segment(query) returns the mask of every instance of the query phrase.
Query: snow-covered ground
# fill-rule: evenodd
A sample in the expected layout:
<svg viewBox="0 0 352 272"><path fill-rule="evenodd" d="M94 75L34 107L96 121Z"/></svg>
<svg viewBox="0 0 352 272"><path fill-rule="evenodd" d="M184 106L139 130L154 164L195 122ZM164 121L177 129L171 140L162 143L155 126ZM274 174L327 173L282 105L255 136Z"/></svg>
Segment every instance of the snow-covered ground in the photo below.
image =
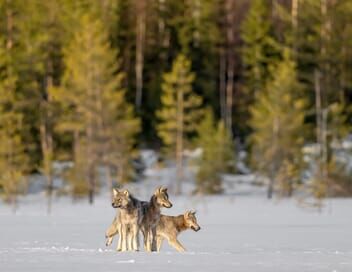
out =
<svg viewBox="0 0 352 272"><path fill-rule="evenodd" d="M116 238L112 247L106 248L104 234L116 212L110 205L109 194L104 186L93 206L88 205L86 200L73 203L68 197L54 199L52 215L46 215L46 200L43 193L44 180L38 176L33 176L28 196L20 199L19 208L16 214L12 213L11 207L0 203L0 272L23 271L30 272L49 271L105 272L132 271L192 271L211 272L215 271L260 272L264 271L271 272L352 272L352 199L335 199L326 201L322 212L312 209L300 207L295 200L268 201L265 197L265 188L251 185L257 178L250 174L241 176L223 175L225 195L210 197L188 196L169 196L174 205L172 209L163 209L164 214L176 215L190 209L196 209L198 222L202 228L199 232L187 231L181 234L179 239L188 251L180 254L165 243L160 253L147 253L143 251L130 253L119 253L115 251ZM147 200L158 185L163 184L172 190L176 173L173 165L162 168L157 167L155 153L146 153L144 160L148 162L143 182L131 184L128 188L138 198ZM183 186L183 192L193 192L194 182L186 182ZM185 180L192 181L194 176L192 169L188 168L185 174Z"/></svg>
<svg viewBox="0 0 352 272"><path fill-rule="evenodd" d="M175 207L163 212L169 214L178 214L188 209L196 209L199 223L202 228L199 232L188 231L180 235L180 239L188 251L180 254L165 244L161 252L149 254L143 251L135 253L119 253L115 251L116 240L113 247L106 248L104 244L104 232L114 216L114 212L108 199L108 193L104 193L96 199L94 206L89 206L85 201L73 203L68 198L60 198L55 201L52 215L46 215L45 200L41 194L21 199L20 207L15 216L9 206L0 205L0 271L6 272L15 271L129 271L220 271L283 272L288 271L297 272L306 271L329 272L352 271L352 199L336 199L328 202L328 207L321 212L300 208L294 200L269 201L262 195L255 194L251 195L245 194L201 198L197 197L171 197ZM152 186L141 185L135 189L137 197L145 199L143 187L152 192Z"/></svg>

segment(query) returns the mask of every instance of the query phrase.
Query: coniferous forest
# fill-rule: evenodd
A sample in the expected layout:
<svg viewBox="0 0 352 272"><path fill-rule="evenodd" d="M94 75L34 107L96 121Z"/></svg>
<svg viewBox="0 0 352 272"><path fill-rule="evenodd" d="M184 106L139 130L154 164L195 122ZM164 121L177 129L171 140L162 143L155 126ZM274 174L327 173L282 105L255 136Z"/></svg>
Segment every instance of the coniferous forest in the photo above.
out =
<svg viewBox="0 0 352 272"><path fill-rule="evenodd" d="M352 1L347 0L67 0L0 0L0 193L5 201L15 205L17 196L26 193L30 175L41 174L46 180L45 190L50 200L54 191L60 191L53 183L56 176L53 165L58 162L70 164L60 175L69 187L68 193L76 198L87 196L92 203L101 183L100 169L104 169L109 185L138 181L139 170L136 166L142 149L153 149L160 153L160 165L174 163L176 170L174 193L181 193L187 165L196 165L194 194L222 193L221 179L223 173L244 174L237 166L239 161L260 178L259 183L266 186L269 199L273 194L284 197L299 193L321 199L326 197L352 195L351 139L352 123ZM201 155L191 161L185 157L185 150L201 149Z"/></svg>

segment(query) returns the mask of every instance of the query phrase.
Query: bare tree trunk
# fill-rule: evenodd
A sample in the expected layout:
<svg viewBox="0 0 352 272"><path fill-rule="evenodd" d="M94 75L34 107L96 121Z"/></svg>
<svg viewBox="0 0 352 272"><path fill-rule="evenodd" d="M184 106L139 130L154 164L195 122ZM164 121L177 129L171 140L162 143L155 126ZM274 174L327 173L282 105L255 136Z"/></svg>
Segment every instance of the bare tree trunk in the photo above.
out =
<svg viewBox="0 0 352 272"><path fill-rule="evenodd" d="M160 60L162 63L167 62L167 60L168 54L166 49L169 48L170 44L170 33L166 31L166 24L165 19L160 14L166 13L165 12L166 9L165 4L165 0L158 0L158 12L161 13L157 15L158 19L158 34L159 52Z"/></svg>
<svg viewBox="0 0 352 272"><path fill-rule="evenodd" d="M108 185L111 201L113 198L113 181L112 177L111 168L110 166L107 166L107 173Z"/></svg>
<svg viewBox="0 0 352 272"><path fill-rule="evenodd" d="M330 64L327 60L328 53L327 46L330 40L331 26L331 22L329 18L328 19L329 0L321 0L320 3L322 21L321 30L321 45L320 52L322 60L321 67L321 75L319 74L317 90L319 93L318 101L320 104L319 114L320 122L318 125L319 126L320 142L320 176L321 180L325 183L326 187L325 193L328 194L329 189L328 178L328 159L327 152L328 154L327 131L327 124L328 104L329 106L328 98L331 91L331 68Z"/></svg>
<svg viewBox="0 0 352 272"><path fill-rule="evenodd" d="M226 114L226 58L225 53L223 48L220 49L219 58L219 90L220 104L220 108L221 118L224 122L225 123L227 119Z"/></svg>
<svg viewBox="0 0 352 272"><path fill-rule="evenodd" d="M6 30L7 34L6 45L7 54L10 56L13 45L13 11L10 6L11 0L6 0ZM11 188L9 194L9 199L11 203L13 212L15 215L17 208L17 191L16 184L13 184L14 187L12 191ZM6 143L10 146L10 151L8 157L7 155L7 160L11 162L13 156L12 151L12 146L10 142ZM10 66L7 66L7 71L9 77L13 73L11 64ZM13 179L13 177L10 178ZM12 182L14 181L9 181Z"/></svg>
<svg viewBox="0 0 352 272"><path fill-rule="evenodd" d="M226 114L226 126L232 135L232 118L233 98L233 94L234 84L233 80L234 76L234 60L231 56L229 59L229 63L227 72L227 76L226 93L227 94L226 101L226 109L227 107Z"/></svg>
<svg viewBox="0 0 352 272"><path fill-rule="evenodd" d="M90 204L93 204L94 200L95 186L95 155L95 148L92 146L96 147L94 141L94 135L93 118L92 114L94 113L90 112L88 118L86 132L87 141L86 146L87 153L86 154L87 158L86 179L87 177L88 187L88 199Z"/></svg>
<svg viewBox="0 0 352 272"><path fill-rule="evenodd" d="M120 157L117 162L118 173L117 174L117 180L118 184L123 184L124 182L124 168L123 159L124 158Z"/></svg>
<svg viewBox="0 0 352 272"><path fill-rule="evenodd" d="M274 178L275 177L270 177L269 184L268 183L267 198L270 199L271 199L273 195Z"/></svg>
<svg viewBox="0 0 352 272"><path fill-rule="evenodd" d="M323 182L326 183L326 188L327 192L329 188L328 179L328 155L327 157L328 152L327 147L328 149L327 136L327 120L328 108L323 109L322 104L322 99L321 84L320 80L321 76L320 72L316 70L315 73L315 96L316 118L316 138L319 149L318 152L318 176L319 182Z"/></svg>
<svg viewBox="0 0 352 272"><path fill-rule="evenodd" d="M10 6L11 0L6 0L6 7L7 5L6 14L6 29L7 33L6 48L7 50L11 50L13 46L13 11L12 11Z"/></svg>
<svg viewBox="0 0 352 272"><path fill-rule="evenodd" d="M52 75L53 71L52 62L48 61L47 73L45 90L46 92L42 101L41 102L41 108L40 133L41 148L42 152L43 160L43 169L42 171L45 177L46 181L46 189L48 201L47 202L47 213L49 214L51 213L52 205L53 179L52 167L53 153L53 138L51 128L52 117L52 113L50 108L51 98L49 90L53 85L53 80Z"/></svg>
<svg viewBox="0 0 352 272"><path fill-rule="evenodd" d="M89 204L93 204L94 203L95 187L95 176L94 171L95 171L94 167L89 167L88 172L88 181L89 187L88 196Z"/></svg>
<svg viewBox="0 0 352 272"><path fill-rule="evenodd" d="M291 21L293 29L296 29L298 24L298 10L299 0L292 0L291 5Z"/></svg>
<svg viewBox="0 0 352 272"><path fill-rule="evenodd" d="M50 132L49 132L44 120L41 120L40 129L40 135L41 145L43 160L43 170L42 170L46 180L46 191L48 200L47 203L47 213L49 214L51 213L52 199L53 184L52 169L52 157L53 153L52 142L52 136Z"/></svg>
<svg viewBox="0 0 352 272"><path fill-rule="evenodd" d="M327 132L327 124L328 108L324 108L322 112L322 127L321 134L322 138L322 162L323 166L322 173L323 180L327 183L328 183L328 151Z"/></svg>
<svg viewBox="0 0 352 272"><path fill-rule="evenodd" d="M292 44L293 52L296 53L297 49L297 45L296 41L298 26L298 10L299 0L292 0L291 5L291 20L293 36Z"/></svg>
<svg viewBox="0 0 352 272"><path fill-rule="evenodd" d="M15 215L16 214L17 208L17 196L16 194L18 193L14 192L11 194L11 201L12 211Z"/></svg>
<svg viewBox="0 0 352 272"><path fill-rule="evenodd" d="M177 125L176 146L176 159L177 175L176 194L180 194L182 192L183 170L183 121L184 123L183 116L184 112L183 101L183 92L180 90L178 90L177 95Z"/></svg>
<svg viewBox="0 0 352 272"><path fill-rule="evenodd" d="M320 73L318 70L315 70L315 75L314 73L315 81L315 97L316 117L316 137L317 143L319 147L319 159L321 158L322 150L322 140L321 135L322 119L322 107L321 102Z"/></svg>
<svg viewBox="0 0 352 272"><path fill-rule="evenodd" d="M93 118L94 117L90 116L90 120L88 122L86 134L87 136L87 147L86 145L87 153L87 171L88 193L88 199L90 204L94 204L95 184L95 171L96 155L94 151L93 145L95 145L94 141L93 122Z"/></svg>
<svg viewBox="0 0 352 272"><path fill-rule="evenodd" d="M136 0L136 64L135 68L136 76L136 105L137 109L140 109L142 103L143 89L143 77L144 55L145 40L146 22L146 0Z"/></svg>
<svg viewBox="0 0 352 272"><path fill-rule="evenodd" d="M335 84L336 80L331 78L331 66L328 60L328 45L330 41L331 25L331 21L329 17L328 12L329 8L332 8L331 5L329 7L330 0L321 0L320 4L321 12L322 23L320 31L321 38L320 45L321 43L320 52L322 61L320 66L320 70L322 74L321 79L322 83L321 87L322 91L321 92L322 108L328 107L328 100L329 94L332 90L332 84ZM331 81L333 82L331 85Z"/></svg>
<svg viewBox="0 0 352 272"><path fill-rule="evenodd" d="M279 157L278 142L277 144L279 134L280 126L279 118L277 116L274 120L272 130L272 159L270 168L271 168L270 178L268 186L267 195L268 199L271 199L273 195L274 191L275 180L276 178L275 173L276 173L278 169Z"/></svg>
<svg viewBox="0 0 352 272"><path fill-rule="evenodd" d="M226 20L226 28L227 50L227 70L226 75L227 73L226 92L226 121L225 123L227 128L232 135L232 113L233 103L234 81L235 60L234 57L234 44L235 40L234 33L234 16L235 0L226 0L225 4Z"/></svg>

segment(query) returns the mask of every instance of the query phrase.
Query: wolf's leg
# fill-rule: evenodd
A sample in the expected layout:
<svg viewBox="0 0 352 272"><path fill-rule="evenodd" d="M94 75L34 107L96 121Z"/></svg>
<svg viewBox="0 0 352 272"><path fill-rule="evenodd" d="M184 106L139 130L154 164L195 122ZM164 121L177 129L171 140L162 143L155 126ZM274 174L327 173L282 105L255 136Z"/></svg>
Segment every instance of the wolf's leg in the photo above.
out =
<svg viewBox="0 0 352 272"><path fill-rule="evenodd" d="M146 251L151 252L152 250L152 233L151 229L149 229L145 232L147 233L146 242Z"/></svg>
<svg viewBox="0 0 352 272"><path fill-rule="evenodd" d="M181 244L176 238L171 238L169 239L168 240L169 244L173 247L178 251L180 252L184 252L185 250L185 249Z"/></svg>
<svg viewBox="0 0 352 272"><path fill-rule="evenodd" d="M140 247L140 230L139 226L137 226L136 241L137 251L139 251Z"/></svg>
<svg viewBox="0 0 352 272"><path fill-rule="evenodd" d="M110 225L105 234L106 240L107 238L106 242L106 246L112 245L111 244L113 240L113 236L115 236L118 232L118 223L114 220L112 224Z"/></svg>
<svg viewBox="0 0 352 272"><path fill-rule="evenodd" d="M129 249L136 251L140 250L139 249L138 241L139 239L138 238L139 229L137 224L132 226L130 231L131 233L131 248Z"/></svg>
<svg viewBox="0 0 352 272"><path fill-rule="evenodd" d="M128 240L127 242L128 238L127 236L128 232L127 226L126 224L122 224L121 233L120 232L120 237L122 241L122 246L121 251L127 251L127 246Z"/></svg>
<svg viewBox="0 0 352 272"><path fill-rule="evenodd" d="M146 252L147 248L148 232L146 228L144 227L141 228L141 229L143 236L143 241L144 249Z"/></svg>
<svg viewBox="0 0 352 272"><path fill-rule="evenodd" d="M122 224L118 224L118 231L120 235L119 238L118 242L117 251L121 251L122 249L123 238L122 231Z"/></svg>
<svg viewBox="0 0 352 272"><path fill-rule="evenodd" d="M164 239L162 236L157 235L156 239L157 251L159 252L161 248L162 243Z"/></svg>
<svg viewBox="0 0 352 272"><path fill-rule="evenodd" d="M133 238L134 240L133 227L131 226L130 225L127 231L128 245L128 250L131 251L133 250Z"/></svg>
<svg viewBox="0 0 352 272"><path fill-rule="evenodd" d="M131 231L129 227L128 227L126 231L126 239L127 239L126 243L126 247L128 251L131 250L132 245L131 242Z"/></svg>
<svg viewBox="0 0 352 272"><path fill-rule="evenodd" d="M147 244L148 236L148 232L145 228L141 228L143 236L143 240L144 250L147 251Z"/></svg>
<svg viewBox="0 0 352 272"><path fill-rule="evenodd" d="M151 251L155 251L157 250L156 241L156 227L154 227L153 229L152 227L151 234L152 232L151 243Z"/></svg>
<svg viewBox="0 0 352 272"><path fill-rule="evenodd" d="M112 244L113 238L114 237L107 237L106 240L106 246L110 246Z"/></svg>

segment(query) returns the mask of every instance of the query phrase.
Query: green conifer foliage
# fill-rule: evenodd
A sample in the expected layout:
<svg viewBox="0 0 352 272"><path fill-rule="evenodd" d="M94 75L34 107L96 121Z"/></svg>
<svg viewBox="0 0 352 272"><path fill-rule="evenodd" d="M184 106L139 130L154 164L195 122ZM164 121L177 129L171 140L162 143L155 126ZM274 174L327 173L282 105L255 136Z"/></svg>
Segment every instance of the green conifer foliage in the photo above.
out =
<svg viewBox="0 0 352 272"><path fill-rule="evenodd" d="M256 92L261 91L265 86L266 82L270 76L269 68L270 64L274 63L278 58L279 45L275 40L272 34L272 25L270 19L269 8L265 0L252 0L248 12L241 26L241 37L243 41L243 45L241 49L241 58L244 65L242 73L244 77L243 94L244 94L239 102L240 122L239 126L248 131L248 119L250 118L248 108L253 102Z"/></svg>
<svg viewBox="0 0 352 272"><path fill-rule="evenodd" d="M138 132L139 122L134 118L131 106L126 103L121 82L124 75L119 70L119 66L116 62L116 52L111 47L108 39L108 35L100 20L89 14L84 14L79 21L79 27L72 40L64 51L66 69L63 81L64 87L54 90L54 96L61 107L61 119L57 127L58 130L73 134L75 150L80 150L75 153L76 166L82 165L77 161L85 160L86 167L79 169L86 169L85 178L80 180L88 183L89 201L92 202L98 179L96 170L98 165L103 164L111 165L117 163L121 172L130 162L130 155L134 141L134 135ZM117 152L121 158L127 159L127 163L115 158ZM80 152L84 152L83 157Z"/></svg>
<svg viewBox="0 0 352 272"><path fill-rule="evenodd" d="M285 54L284 59L270 69L274 79L268 82L264 90L257 94L255 102L250 110L252 117L250 122L253 133L251 137L252 145L252 157L255 168L264 175L269 178L268 197L271 197L275 185L279 192L286 195L290 195L294 187L300 180L300 171L302 164L302 148L304 141L305 126L304 124L306 101L302 94L302 88L298 82L296 76L295 64L290 58L288 54Z"/></svg>
<svg viewBox="0 0 352 272"><path fill-rule="evenodd" d="M24 177L26 171L28 159L26 155L22 137L23 123L23 116L18 109L18 100L16 90L17 77L14 73L9 61L10 56L5 48L3 40L0 40L0 144L0 186L4 194L5 200L11 202L15 209L16 205L16 198L19 193L21 193L21 185L23 185Z"/></svg>
<svg viewBox="0 0 352 272"><path fill-rule="evenodd" d="M178 194L181 190L180 184L183 176L183 150L185 146L185 142L195 131L199 120L202 114L200 107L202 103L202 98L193 92L192 86L195 76L191 71L191 62L182 54L178 55L173 64L172 69L170 72L164 74L162 88L163 91L161 99L162 103L162 108L156 113L160 121L157 127L158 134L164 144L165 152L175 158L176 158L177 164L178 181L176 191Z"/></svg>
<svg viewBox="0 0 352 272"><path fill-rule="evenodd" d="M198 136L197 143L202 150L202 155L198 162L199 168L196 177L196 193L209 194L220 193L222 189L221 173L230 172L234 171L235 155L234 144L231 135L225 127L223 121L219 121L216 125L212 112L208 109L205 116L198 129Z"/></svg>

